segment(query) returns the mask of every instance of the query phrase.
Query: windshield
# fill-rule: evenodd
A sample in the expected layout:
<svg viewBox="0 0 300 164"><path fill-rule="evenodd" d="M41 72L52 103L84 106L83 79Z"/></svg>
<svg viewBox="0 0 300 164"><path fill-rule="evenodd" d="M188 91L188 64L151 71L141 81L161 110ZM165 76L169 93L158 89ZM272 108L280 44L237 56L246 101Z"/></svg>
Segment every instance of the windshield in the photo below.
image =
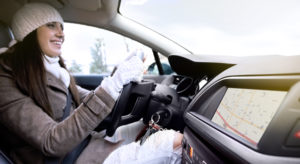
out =
<svg viewBox="0 0 300 164"><path fill-rule="evenodd" d="M196 54L245 56L254 55L300 55L300 0L122 0L120 7L121 14L154 30L176 42Z"/></svg>

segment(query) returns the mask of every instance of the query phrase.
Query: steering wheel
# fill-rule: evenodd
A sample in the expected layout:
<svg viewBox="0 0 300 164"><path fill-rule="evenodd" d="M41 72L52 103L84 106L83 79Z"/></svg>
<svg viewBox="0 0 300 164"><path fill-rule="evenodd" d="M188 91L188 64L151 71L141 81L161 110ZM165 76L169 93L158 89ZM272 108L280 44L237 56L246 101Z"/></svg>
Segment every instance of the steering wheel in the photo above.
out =
<svg viewBox="0 0 300 164"><path fill-rule="evenodd" d="M130 95L131 95L130 93L132 89L133 83L128 83L130 84L125 85L122 90L118 100L116 102L112 111L111 116L111 121L107 128L106 133L108 136L112 136L117 128L119 124L122 114L125 112L127 104L129 101Z"/></svg>
<svg viewBox="0 0 300 164"><path fill-rule="evenodd" d="M114 106L111 113L99 124L97 128L95 128L95 131L100 131L106 129L106 135L108 136L112 136L115 132L116 130L119 126L127 124L140 120L143 116L147 110L147 106L150 98L151 92L154 90L155 86L153 82L147 81L142 81L144 82L135 83L137 82L132 82L124 86L119 97Z"/></svg>

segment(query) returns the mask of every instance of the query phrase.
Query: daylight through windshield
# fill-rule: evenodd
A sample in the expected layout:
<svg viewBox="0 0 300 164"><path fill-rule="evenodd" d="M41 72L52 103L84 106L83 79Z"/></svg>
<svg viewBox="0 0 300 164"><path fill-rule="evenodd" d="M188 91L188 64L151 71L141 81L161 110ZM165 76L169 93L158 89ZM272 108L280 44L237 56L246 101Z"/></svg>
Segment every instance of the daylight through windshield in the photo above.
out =
<svg viewBox="0 0 300 164"><path fill-rule="evenodd" d="M260 55L299 55L300 49L300 9L300 1L296 0L225 0L165 0L122 0L120 7L120 13L129 18L147 26L187 48L196 54L217 55L232 55L237 56Z"/></svg>

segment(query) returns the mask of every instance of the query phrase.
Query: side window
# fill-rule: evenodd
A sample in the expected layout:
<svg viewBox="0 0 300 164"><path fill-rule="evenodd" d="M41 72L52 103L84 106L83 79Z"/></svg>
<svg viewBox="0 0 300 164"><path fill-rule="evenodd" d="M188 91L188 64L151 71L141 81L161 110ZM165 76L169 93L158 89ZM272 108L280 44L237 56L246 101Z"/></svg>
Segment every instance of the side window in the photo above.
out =
<svg viewBox="0 0 300 164"><path fill-rule="evenodd" d="M171 67L168 61L167 57L163 56L164 55L159 54L160 61L162 65L162 68L164 72L164 74L169 75L169 74L173 74L174 72ZM154 75L159 75L159 73L157 65L154 61L149 65L148 65L147 69L145 73L145 74Z"/></svg>
<svg viewBox="0 0 300 164"><path fill-rule="evenodd" d="M148 66L154 63L154 59L152 49L124 36L105 30L89 26L71 23L65 23L64 28L65 37L65 41L62 50L62 55L68 68L72 74L88 75L93 74L110 74L114 67L124 60L132 51L137 50L143 52L144 63L145 67L145 73L147 73Z"/></svg>

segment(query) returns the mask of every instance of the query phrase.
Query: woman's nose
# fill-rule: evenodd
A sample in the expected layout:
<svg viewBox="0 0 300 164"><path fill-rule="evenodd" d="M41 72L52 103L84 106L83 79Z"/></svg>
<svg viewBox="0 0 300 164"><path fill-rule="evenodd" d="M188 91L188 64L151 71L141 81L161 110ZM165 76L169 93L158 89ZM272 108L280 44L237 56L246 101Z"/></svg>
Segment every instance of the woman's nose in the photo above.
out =
<svg viewBox="0 0 300 164"><path fill-rule="evenodd" d="M62 29L63 28L58 28L57 33L56 31L56 36L60 38L64 38L64 33Z"/></svg>
<svg viewBox="0 0 300 164"><path fill-rule="evenodd" d="M60 28L59 27L56 34L59 36L64 36L64 33L62 29Z"/></svg>

